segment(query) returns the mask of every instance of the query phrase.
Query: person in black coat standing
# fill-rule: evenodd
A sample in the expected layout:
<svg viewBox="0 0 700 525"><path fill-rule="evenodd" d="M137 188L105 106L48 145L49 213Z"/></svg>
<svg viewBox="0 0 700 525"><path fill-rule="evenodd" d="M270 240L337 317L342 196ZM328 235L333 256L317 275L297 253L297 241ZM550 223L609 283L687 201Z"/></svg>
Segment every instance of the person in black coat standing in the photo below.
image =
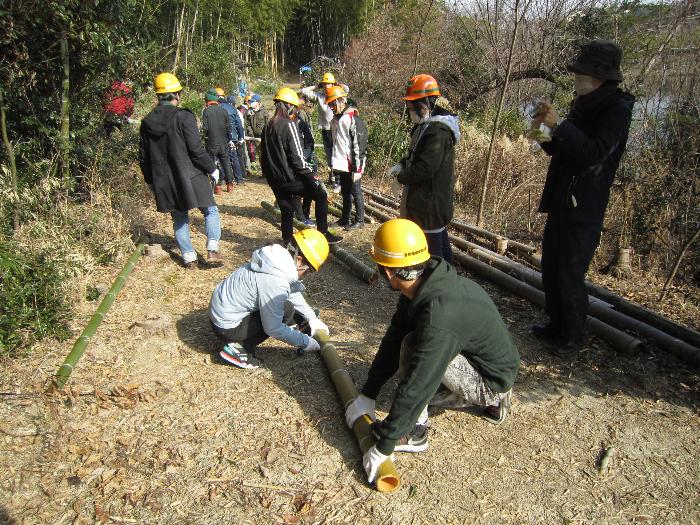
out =
<svg viewBox="0 0 700 525"><path fill-rule="evenodd" d="M565 67L573 74L576 96L565 119L561 120L550 103L539 104L533 128L542 123L552 130L551 141L542 142L541 146L551 159L539 208L540 212L547 213L542 245L542 275L549 323L533 326L533 333L549 345L549 350L557 356L571 360L577 355L584 341L584 330L588 309L588 295L585 283L585 276L600 239L604 216L615 174L626 146L632 115L634 97L620 89L622 49L612 41L595 40L583 45L576 60Z"/></svg>
<svg viewBox="0 0 700 525"><path fill-rule="evenodd" d="M158 212L170 212L173 222L175 240L182 254L184 266L188 268L197 268L197 254L191 243L189 225L189 210L197 208L204 214L209 264L221 265L224 261L219 252L219 243L221 235L220 217L214 199L210 178L217 184L220 173L202 145L194 116L190 111L178 108L182 88L177 78L169 73L160 73L155 80L155 90L159 103L143 120L140 130L139 162L145 181L154 193Z"/></svg>

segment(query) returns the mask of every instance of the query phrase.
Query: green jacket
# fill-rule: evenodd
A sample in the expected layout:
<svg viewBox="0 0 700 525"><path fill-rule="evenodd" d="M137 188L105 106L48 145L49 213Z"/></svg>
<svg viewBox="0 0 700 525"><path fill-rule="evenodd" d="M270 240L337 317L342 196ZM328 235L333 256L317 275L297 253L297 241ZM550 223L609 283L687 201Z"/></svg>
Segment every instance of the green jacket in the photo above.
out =
<svg viewBox="0 0 700 525"><path fill-rule="evenodd" d="M258 138L262 136L263 129L267 123L268 119L267 111L261 106L258 111L249 111L246 116L246 135Z"/></svg>
<svg viewBox="0 0 700 525"><path fill-rule="evenodd" d="M397 308L369 371L362 393L375 400L381 388L398 370L401 342L407 334L413 331L416 343L408 363L405 377L399 384L389 413L381 425L375 425L380 438L376 446L381 453L390 454L401 437L411 431L423 409L438 389L448 365L459 353L463 354L481 375L486 383L494 392L503 393L512 388L520 363L520 357L508 330L491 298L478 284L457 274L454 268L439 257L431 257L413 301L401 294Z"/></svg>

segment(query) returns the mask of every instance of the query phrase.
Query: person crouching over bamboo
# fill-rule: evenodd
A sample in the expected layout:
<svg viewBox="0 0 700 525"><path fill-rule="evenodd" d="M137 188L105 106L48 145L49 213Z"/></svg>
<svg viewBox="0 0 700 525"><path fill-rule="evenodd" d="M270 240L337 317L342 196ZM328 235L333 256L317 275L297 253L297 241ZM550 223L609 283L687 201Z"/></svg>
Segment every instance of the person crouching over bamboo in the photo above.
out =
<svg viewBox="0 0 700 525"><path fill-rule="evenodd" d="M346 408L346 423L351 429L356 420L364 414L375 420L375 400L382 386L398 371L399 383L387 418L372 425L377 442L364 454L363 462L370 484L375 479L377 468L394 452L421 452L428 448L428 405L446 408L458 408L474 405L484 406L482 417L494 424L501 424L509 412L513 385L520 363L519 353L493 301L479 285L457 274L456 270L439 256L430 256L425 235L418 225L406 219L393 219L382 224L375 234L371 255L391 288L401 292L397 307L371 366L361 394Z"/></svg>
<svg viewBox="0 0 700 525"><path fill-rule="evenodd" d="M254 251L250 261L239 268L216 286L210 301L208 315L214 332L225 345L219 354L224 361L239 368L258 368L261 364L254 354L257 346L270 337L280 340L305 351L320 350L319 344L313 337L317 330L324 330L330 334L328 327L318 319L318 315L307 303L302 294L305 289L300 279L310 268L317 272L329 255L329 245L324 235L312 228L293 233L293 239L286 247L276 244L269 245ZM295 324L299 327L297 331L289 325Z"/></svg>

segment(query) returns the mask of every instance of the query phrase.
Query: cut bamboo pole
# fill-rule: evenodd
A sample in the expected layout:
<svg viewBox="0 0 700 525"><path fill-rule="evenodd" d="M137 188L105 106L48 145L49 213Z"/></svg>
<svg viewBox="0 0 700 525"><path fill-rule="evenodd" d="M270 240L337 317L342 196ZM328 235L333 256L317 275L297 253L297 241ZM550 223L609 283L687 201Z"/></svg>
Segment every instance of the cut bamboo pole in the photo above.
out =
<svg viewBox="0 0 700 525"><path fill-rule="evenodd" d="M57 372L55 378L55 384L60 390L65 385L78 361L82 356L92 337L102 322L117 295L124 285L128 277L143 253L146 244L138 244L136 249L130 257L105 296L98 307L62 365Z"/></svg>
<svg viewBox="0 0 700 525"><path fill-rule="evenodd" d="M591 316L619 330L625 330L639 335L690 363L700 364L700 348L694 346L648 324L640 320L613 309L611 305L593 296L589 296L589 311ZM514 274L520 280L525 282L539 290L543 289L541 274L505 257L453 236L449 236L451 240L457 247L466 251L480 259L485 260L506 274ZM630 350L639 350L639 347L635 347Z"/></svg>
<svg viewBox="0 0 700 525"><path fill-rule="evenodd" d="M544 292L489 265L461 252L455 251L452 256L462 264L482 277L492 281L542 308L545 306ZM589 315L587 319L587 325L595 334L608 341L616 350L626 354L636 354L642 346L642 342L626 333L605 323L598 319Z"/></svg>
<svg viewBox="0 0 700 525"><path fill-rule="evenodd" d="M330 245L330 252L337 258L347 266L348 266L353 273L370 284L375 283L378 279L379 275L377 271L373 270L349 252L335 245Z"/></svg>
<svg viewBox="0 0 700 525"><path fill-rule="evenodd" d="M320 344L322 358L340 398L344 411L359 395L350 375L343 362L338 356L334 345L329 342L329 334L324 331L317 331L314 337ZM392 492L400 486L400 478L391 459L387 459L378 469L376 480L376 488L381 492ZM366 453L376 442L371 429L371 420L366 414L357 419L353 427L353 431L362 454Z"/></svg>

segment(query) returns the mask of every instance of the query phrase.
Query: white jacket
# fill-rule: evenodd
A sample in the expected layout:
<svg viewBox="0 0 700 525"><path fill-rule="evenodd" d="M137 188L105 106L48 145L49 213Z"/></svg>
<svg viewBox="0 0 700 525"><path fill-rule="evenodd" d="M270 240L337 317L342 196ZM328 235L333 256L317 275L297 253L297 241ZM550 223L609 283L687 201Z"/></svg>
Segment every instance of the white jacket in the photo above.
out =
<svg viewBox="0 0 700 525"><path fill-rule="evenodd" d="M331 164L331 169L346 172L363 174L366 161L366 144L363 149L358 141L358 135L355 117L360 113L354 107L348 107L343 114L333 119L331 125L333 144Z"/></svg>
<svg viewBox="0 0 700 525"><path fill-rule="evenodd" d="M301 90L303 94L307 96L311 100L315 100L318 105L318 125L319 129L327 130L331 130L331 124L334 114L333 112L326 103L325 89L322 89L315 86L308 86ZM340 84L344 89L346 93L350 92L347 85Z"/></svg>
<svg viewBox="0 0 700 525"><path fill-rule="evenodd" d="M265 333L274 338L285 342L295 347L308 346L310 337L284 324L284 305L287 300L294 305L295 310L308 319L316 319L315 313L306 302L302 294L305 289L303 283L299 281L296 265L290 252L280 245L273 244L254 251L250 261L233 272L216 287L211 297L208 314L213 324L223 329L235 328L247 315L259 310Z"/></svg>

